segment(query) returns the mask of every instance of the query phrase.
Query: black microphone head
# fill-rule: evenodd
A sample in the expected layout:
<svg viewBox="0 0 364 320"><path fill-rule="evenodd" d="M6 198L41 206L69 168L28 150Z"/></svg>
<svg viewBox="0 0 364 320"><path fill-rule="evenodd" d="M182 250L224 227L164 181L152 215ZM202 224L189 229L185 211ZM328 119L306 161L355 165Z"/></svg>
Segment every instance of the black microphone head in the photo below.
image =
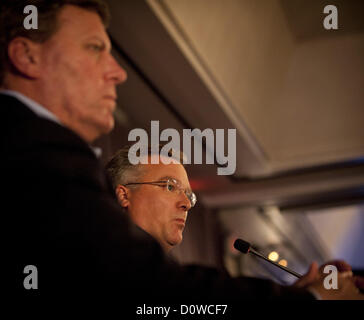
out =
<svg viewBox="0 0 364 320"><path fill-rule="evenodd" d="M245 254L248 253L251 246L250 243L247 242L241 239L236 239L234 243L234 248L239 251Z"/></svg>

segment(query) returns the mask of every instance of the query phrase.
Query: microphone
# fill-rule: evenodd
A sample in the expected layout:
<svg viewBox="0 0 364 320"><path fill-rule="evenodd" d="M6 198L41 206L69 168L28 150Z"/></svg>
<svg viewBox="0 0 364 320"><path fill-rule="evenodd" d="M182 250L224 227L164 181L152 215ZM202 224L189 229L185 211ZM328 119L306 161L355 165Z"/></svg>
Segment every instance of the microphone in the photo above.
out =
<svg viewBox="0 0 364 320"><path fill-rule="evenodd" d="M253 249L249 243L241 239L236 239L234 243L234 248L239 251L245 254L247 253L251 253L267 261L272 264L289 273L297 277L297 278L301 278L303 276L298 273L271 260L267 258L258 252Z"/></svg>

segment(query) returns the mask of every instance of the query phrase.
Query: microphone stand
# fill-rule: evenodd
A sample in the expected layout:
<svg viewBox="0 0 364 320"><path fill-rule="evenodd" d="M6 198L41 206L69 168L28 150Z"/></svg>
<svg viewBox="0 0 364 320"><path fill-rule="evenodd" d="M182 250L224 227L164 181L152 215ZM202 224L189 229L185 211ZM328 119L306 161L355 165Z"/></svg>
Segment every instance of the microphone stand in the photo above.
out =
<svg viewBox="0 0 364 320"><path fill-rule="evenodd" d="M302 275L292 270L277 263L271 260L270 260L258 252L254 250L254 249L250 247L248 252L249 252L273 264L283 270L284 270L289 273L297 277L297 278L301 278L302 276Z"/></svg>

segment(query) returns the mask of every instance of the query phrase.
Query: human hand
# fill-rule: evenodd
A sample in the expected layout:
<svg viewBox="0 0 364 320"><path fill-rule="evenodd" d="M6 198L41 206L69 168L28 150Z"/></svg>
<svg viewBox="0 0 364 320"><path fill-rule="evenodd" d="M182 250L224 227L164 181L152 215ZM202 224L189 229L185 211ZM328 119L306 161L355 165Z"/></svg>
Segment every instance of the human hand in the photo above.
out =
<svg viewBox="0 0 364 320"><path fill-rule="evenodd" d="M322 273L320 273L319 279L314 282L306 287L307 289L315 292L324 300L364 300L364 295L360 293L359 289L356 285L356 279L352 275L352 271L346 271L342 272L337 272L337 287L335 288L330 287L330 288L325 287L325 278L329 275Z"/></svg>
<svg viewBox="0 0 364 320"><path fill-rule="evenodd" d="M293 284L294 287L301 288L305 288L319 279L319 268L317 262L312 262L314 263L311 263L310 267L307 273L305 274Z"/></svg>
<svg viewBox="0 0 364 320"><path fill-rule="evenodd" d="M355 276L353 275L351 266L346 262L342 260L332 260L334 261L330 261L325 264L321 266L319 272L323 272L325 266L328 265L332 265L336 266L339 272L347 274L353 277L353 281L354 281L356 287L364 290L364 277L359 276Z"/></svg>
<svg viewBox="0 0 364 320"><path fill-rule="evenodd" d="M320 274L322 274L326 265L332 265L336 267L339 273L343 273L352 276L352 269L350 265L346 262L342 260L333 260L324 264L319 268L317 263L313 262L310 266L308 272L295 282L293 286L299 288L304 288L312 284L320 278ZM364 289L364 277L354 276L354 282L357 288Z"/></svg>

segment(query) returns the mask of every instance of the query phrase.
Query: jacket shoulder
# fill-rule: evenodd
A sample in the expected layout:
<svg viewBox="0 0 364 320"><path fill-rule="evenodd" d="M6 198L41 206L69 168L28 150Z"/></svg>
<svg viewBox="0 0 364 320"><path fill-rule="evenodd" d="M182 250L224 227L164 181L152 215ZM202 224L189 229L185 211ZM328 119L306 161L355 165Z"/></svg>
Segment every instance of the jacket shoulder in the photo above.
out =
<svg viewBox="0 0 364 320"><path fill-rule="evenodd" d="M24 149L34 149L41 148L45 149L52 145L65 148L78 149L83 151L94 157L94 154L85 141L72 131L55 122L38 116L21 102L15 98L0 94L0 113L3 124L1 127L3 143L2 145L8 152Z"/></svg>

